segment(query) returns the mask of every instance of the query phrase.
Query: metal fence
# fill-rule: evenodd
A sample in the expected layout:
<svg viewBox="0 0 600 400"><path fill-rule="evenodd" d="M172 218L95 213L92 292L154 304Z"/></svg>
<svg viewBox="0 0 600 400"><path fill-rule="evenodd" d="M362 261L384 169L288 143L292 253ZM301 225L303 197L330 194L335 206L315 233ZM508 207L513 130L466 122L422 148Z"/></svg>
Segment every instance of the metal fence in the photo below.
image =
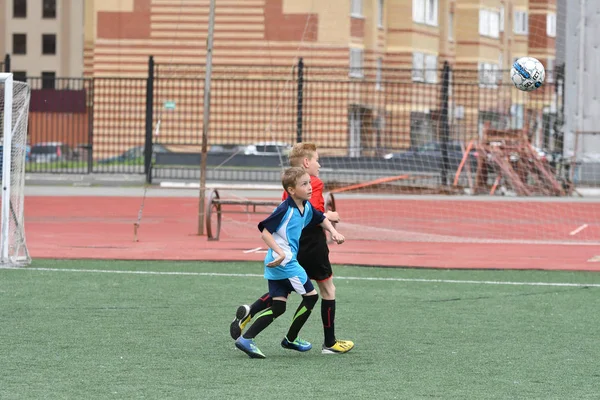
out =
<svg viewBox="0 0 600 400"><path fill-rule="evenodd" d="M10 64L11 58L9 54L6 54L6 55L3 60L0 60L0 71L5 72L10 72L11 68L10 69Z"/></svg>
<svg viewBox="0 0 600 400"><path fill-rule="evenodd" d="M286 160L278 155L297 140L317 142L324 160L332 167L362 173L361 180L395 168L411 168L416 172L439 172L444 182L440 165L404 166L391 165L385 160L387 155L438 143L464 143L480 137L485 126L525 130L532 144L549 152L562 153L562 99L560 71L548 71L547 83L535 92L527 93L516 90L509 79L509 71L453 70L449 67L439 70L347 70L307 66L300 61L296 66L265 67L215 66L211 82L211 99L207 178L225 180L272 180L278 177L278 169ZM59 78L51 80L27 77L33 91L28 135L33 151L26 169L30 172L77 173L146 173L149 181L156 179L198 179L201 152L204 69L203 65L156 65L150 57L147 78ZM54 152L52 156L35 155ZM58 146L64 146L57 156Z"/></svg>

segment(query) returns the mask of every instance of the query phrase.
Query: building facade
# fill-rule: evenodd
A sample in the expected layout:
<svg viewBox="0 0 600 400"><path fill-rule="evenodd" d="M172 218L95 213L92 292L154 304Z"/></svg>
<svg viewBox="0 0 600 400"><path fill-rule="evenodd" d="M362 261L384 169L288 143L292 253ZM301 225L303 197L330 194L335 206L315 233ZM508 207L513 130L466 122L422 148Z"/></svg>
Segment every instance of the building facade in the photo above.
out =
<svg viewBox="0 0 600 400"><path fill-rule="evenodd" d="M0 54L10 54L11 64L11 70L17 79L22 79L26 76L42 78L43 86L49 88L54 86L56 77L81 77L83 73L83 43L84 3L79 0L0 0Z"/></svg>
<svg viewBox="0 0 600 400"><path fill-rule="evenodd" d="M439 138L441 68L447 61L454 71L449 113L452 137L465 141L480 136L486 122L520 129L531 123L543 122L541 113L555 112L551 106L553 88L549 85L527 96L511 87L507 73L514 59L526 55L536 56L552 70L555 55L556 17L555 0L217 0L213 58L216 76L211 113L211 143L252 142L263 139L291 142L295 138L294 113L276 113L281 104L271 101L296 90L291 73L302 56L310 80L305 89L304 121L305 140L314 140L333 153L346 152L352 156L371 154L381 149L401 149ZM110 137L128 132L132 136L127 145L140 145L144 140L145 77L148 73L148 57L152 54L163 76L197 78L198 85L162 97L161 81L157 82L157 103L176 101L177 113L162 113L161 140L170 145L198 144L202 123L198 100L203 90L203 71L190 66L205 64L209 0L87 0L78 3L84 7L83 58L83 76L96 78L125 77L140 80L121 83L137 89L127 99L114 95L122 89L103 86L102 79L94 84L94 149L103 155L119 153L124 147L111 144ZM219 90L227 85L218 81L219 72L255 78L279 79L285 83L242 89L235 97ZM14 70L30 63L15 56ZM533 140L543 141L543 130L537 127ZM77 1L56 0L73 7ZM268 114L279 120L269 121L261 117ZM8 4L3 9L6 16L11 9ZM265 129L272 121L277 129Z"/></svg>

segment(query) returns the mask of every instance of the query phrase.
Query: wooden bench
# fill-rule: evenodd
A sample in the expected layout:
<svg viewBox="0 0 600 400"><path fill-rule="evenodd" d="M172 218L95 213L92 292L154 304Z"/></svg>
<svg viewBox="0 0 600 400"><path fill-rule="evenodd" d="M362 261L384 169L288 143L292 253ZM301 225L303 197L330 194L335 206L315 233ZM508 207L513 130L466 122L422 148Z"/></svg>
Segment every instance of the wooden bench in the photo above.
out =
<svg viewBox="0 0 600 400"><path fill-rule="evenodd" d="M240 213L244 214L255 213L261 213L270 214L273 209L265 210L257 210L257 207L277 207L281 202L281 200L263 200L241 199L221 199L218 189L213 189L208 199L208 209L206 213L206 230L208 240L215 241L219 240L222 222L222 215L224 212L231 213ZM335 200L333 194L329 193L325 195L325 211L335 211ZM230 205L241 206L245 207L241 210L234 210L228 209L226 210L222 207ZM213 235L212 218L213 214L216 214L216 225L214 234Z"/></svg>

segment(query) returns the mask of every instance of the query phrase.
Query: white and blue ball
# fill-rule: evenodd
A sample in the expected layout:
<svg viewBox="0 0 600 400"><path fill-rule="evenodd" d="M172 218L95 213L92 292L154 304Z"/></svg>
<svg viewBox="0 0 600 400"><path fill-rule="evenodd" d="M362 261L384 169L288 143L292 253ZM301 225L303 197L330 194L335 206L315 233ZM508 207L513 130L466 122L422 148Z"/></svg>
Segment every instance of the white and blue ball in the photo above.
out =
<svg viewBox="0 0 600 400"><path fill-rule="evenodd" d="M516 87L520 90L525 91L532 91L541 87L545 79L545 69L541 62L535 58L531 57L522 57L515 61L511 69L511 79Z"/></svg>

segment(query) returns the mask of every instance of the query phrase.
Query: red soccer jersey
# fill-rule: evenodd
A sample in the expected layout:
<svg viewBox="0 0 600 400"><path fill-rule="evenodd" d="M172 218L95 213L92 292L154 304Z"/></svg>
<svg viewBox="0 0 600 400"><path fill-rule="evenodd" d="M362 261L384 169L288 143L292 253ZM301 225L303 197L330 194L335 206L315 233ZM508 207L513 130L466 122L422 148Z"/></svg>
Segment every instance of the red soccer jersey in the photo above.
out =
<svg viewBox="0 0 600 400"><path fill-rule="evenodd" d="M324 199L323 194L324 184L319 178L315 176L310 176L311 180L312 194L310 201L311 205L316 209L324 213L325 212L324 205ZM283 193L282 200L284 200L289 196L285 190Z"/></svg>

